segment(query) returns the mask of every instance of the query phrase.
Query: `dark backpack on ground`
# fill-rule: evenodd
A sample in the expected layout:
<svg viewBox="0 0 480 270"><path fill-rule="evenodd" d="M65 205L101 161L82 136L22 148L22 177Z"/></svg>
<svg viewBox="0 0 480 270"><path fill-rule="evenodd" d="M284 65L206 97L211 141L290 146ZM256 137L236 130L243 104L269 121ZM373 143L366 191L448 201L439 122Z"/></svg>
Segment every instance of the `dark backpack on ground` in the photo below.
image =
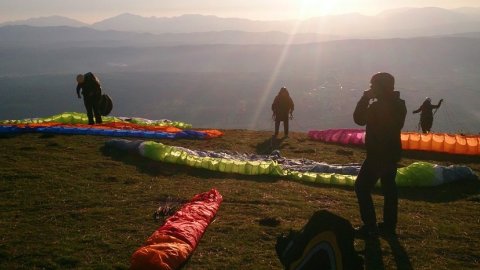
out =
<svg viewBox="0 0 480 270"><path fill-rule="evenodd" d="M352 270L363 269L363 260L357 253L354 248L354 229L349 221L326 210L321 210L314 213L305 226L299 231L291 231L287 234L282 235L277 238L276 249L277 254L283 266L288 270L326 269L330 270Z"/></svg>
<svg viewBox="0 0 480 270"><path fill-rule="evenodd" d="M107 94L103 94L100 98L98 102L99 102L98 107L99 111L102 116L106 116L111 112L113 108L113 104L111 99Z"/></svg>

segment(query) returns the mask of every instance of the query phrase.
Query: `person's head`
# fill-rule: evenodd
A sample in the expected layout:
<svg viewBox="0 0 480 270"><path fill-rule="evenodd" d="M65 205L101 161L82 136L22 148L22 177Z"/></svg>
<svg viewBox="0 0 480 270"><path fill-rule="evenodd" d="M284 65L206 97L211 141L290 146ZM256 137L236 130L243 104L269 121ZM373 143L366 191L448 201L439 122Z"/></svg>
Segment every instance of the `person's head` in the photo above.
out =
<svg viewBox="0 0 480 270"><path fill-rule="evenodd" d="M372 76L370 83L371 83L371 89L376 97L381 97L386 96L392 93L394 90L395 79L394 78L391 74L384 72L379 72Z"/></svg>
<svg viewBox="0 0 480 270"><path fill-rule="evenodd" d="M288 95L288 91L286 87L285 86L281 88L279 92L279 95Z"/></svg>
<svg viewBox="0 0 480 270"><path fill-rule="evenodd" d="M424 104L431 104L431 98L427 97L426 98L423 103Z"/></svg>
<svg viewBox="0 0 480 270"><path fill-rule="evenodd" d="M84 80L84 75L82 74L78 74L76 78L77 83L83 83L85 79Z"/></svg>

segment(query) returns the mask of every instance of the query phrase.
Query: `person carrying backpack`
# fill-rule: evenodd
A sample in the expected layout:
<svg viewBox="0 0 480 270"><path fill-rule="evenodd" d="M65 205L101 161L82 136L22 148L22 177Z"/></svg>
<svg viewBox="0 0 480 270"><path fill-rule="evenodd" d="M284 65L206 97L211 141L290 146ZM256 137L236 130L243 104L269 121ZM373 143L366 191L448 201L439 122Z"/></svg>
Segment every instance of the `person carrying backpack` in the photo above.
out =
<svg viewBox="0 0 480 270"><path fill-rule="evenodd" d="M85 74L78 74L76 78L77 84L76 90L78 98L81 98L80 94L80 90L82 90L81 93L83 95L84 103L88 118L88 125L98 124L102 124L102 118L99 109L99 102L102 95L102 90L98 79L93 73L89 72ZM95 121L93 120L95 115Z"/></svg>
<svg viewBox="0 0 480 270"><path fill-rule="evenodd" d="M275 122L275 132L273 137L278 137L280 122L284 121L283 122L284 128L284 137L287 138L289 131L289 119L293 119L294 104L292 100L286 87L282 87L279 92L275 98L271 107L273 114L273 118Z"/></svg>
<svg viewBox="0 0 480 270"><path fill-rule="evenodd" d="M365 92L357 104L353 116L355 123L361 126L366 126L366 135L365 139L366 151L366 156L355 182L355 190L359 205L361 217L363 224L356 232L358 236L363 238L377 236L379 231L386 234L395 234L397 222L398 208L398 201L397 188L395 180L397 172L397 163L401 157L401 130L404 125L407 110L404 100L400 99L400 93L394 90L394 77L388 73L382 72L373 75L370 81L371 85L370 89ZM384 197L383 223L377 224L375 211L371 193L379 178Z"/></svg>

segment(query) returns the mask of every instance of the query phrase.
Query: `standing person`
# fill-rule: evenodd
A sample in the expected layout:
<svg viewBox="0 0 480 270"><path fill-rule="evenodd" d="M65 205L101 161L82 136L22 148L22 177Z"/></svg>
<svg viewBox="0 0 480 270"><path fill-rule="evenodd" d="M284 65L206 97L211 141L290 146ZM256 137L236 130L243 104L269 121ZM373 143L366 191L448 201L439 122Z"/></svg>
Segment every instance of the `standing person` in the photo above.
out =
<svg viewBox="0 0 480 270"><path fill-rule="evenodd" d="M421 112L420 117L420 124L423 133L430 133L431 128L433 123L433 114L432 110L434 109L438 109L441 105L444 99L440 99L439 103L436 105L432 105L431 103L431 99L427 97L419 109L413 111L413 115L414 114Z"/></svg>
<svg viewBox="0 0 480 270"><path fill-rule="evenodd" d="M406 115L406 108L404 100L400 99L400 93L394 90L394 77L388 73L383 72L372 75L370 89L365 92L357 104L353 116L355 123L362 126L366 125L366 137L365 142L367 154L355 182L355 190L359 205L361 217L363 224L356 232L359 237L369 237L376 236L379 231L386 234L395 234L397 222L398 202L397 189L395 179L397 171L397 163L401 157L401 131L403 127ZM376 216L371 193L379 178L384 196L383 223L376 224Z"/></svg>
<svg viewBox="0 0 480 270"><path fill-rule="evenodd" d="M276 138L278 136L280 123L283 121L284 129L284 137L287 138L289 131L289 119L293 119L294 104L292 100L286 87L282 87L277 95L274 100L271 108L273 112L273 116L275 123L275 132L274 137Z"/></svg>
<svg viewBox="0 0 480 270"><path fill-rule="evenodd" d="M76 90L78 98L81 98L80 93L80 88L83 96L85 108L86 108L88 119L88 124L92 125L96 123L98 124L102 123L102 118L98 106L100 98L102 93L100 83L96 76L93 73L89 72L85 74L78 74L76 78L77 84ZM94 119L94 115L95 117L95 122Z"/></svg>

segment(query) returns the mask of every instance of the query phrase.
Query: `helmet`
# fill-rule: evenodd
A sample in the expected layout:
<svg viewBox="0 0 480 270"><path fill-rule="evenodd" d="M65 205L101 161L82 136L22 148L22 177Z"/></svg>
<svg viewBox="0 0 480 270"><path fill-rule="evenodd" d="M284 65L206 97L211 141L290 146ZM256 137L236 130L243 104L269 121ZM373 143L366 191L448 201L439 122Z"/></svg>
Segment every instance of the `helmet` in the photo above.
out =
<svg viewBox="0 0 480 270"><path fill-rule="evenodd" d="M431 102L431 98L427 97L426 97L425 101Z"/></svg>

